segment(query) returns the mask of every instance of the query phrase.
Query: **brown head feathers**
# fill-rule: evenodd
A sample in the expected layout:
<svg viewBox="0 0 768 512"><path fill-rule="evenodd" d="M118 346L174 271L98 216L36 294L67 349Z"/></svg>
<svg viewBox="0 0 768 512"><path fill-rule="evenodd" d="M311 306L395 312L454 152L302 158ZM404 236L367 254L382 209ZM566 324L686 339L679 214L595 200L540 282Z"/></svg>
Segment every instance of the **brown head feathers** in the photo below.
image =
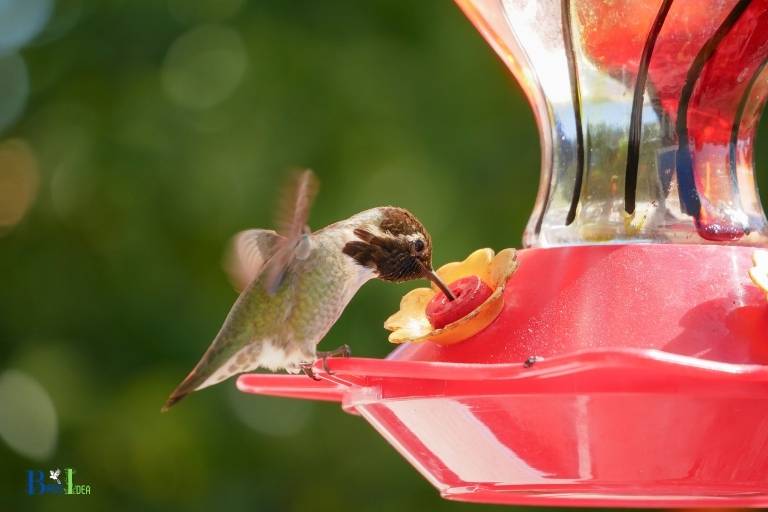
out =
<svg viewBox="0 0 768 512"><path fill-rule="evenodd" d="M432 248L431 237L419 220L405 209L393 207L381 208L382 217L378 225L363 226L354 230L354 234L359 239L347 243L343 249L343 253L356 260L358 264L373 269L380 279L396 282L424 278L431 269Z"/></svg>

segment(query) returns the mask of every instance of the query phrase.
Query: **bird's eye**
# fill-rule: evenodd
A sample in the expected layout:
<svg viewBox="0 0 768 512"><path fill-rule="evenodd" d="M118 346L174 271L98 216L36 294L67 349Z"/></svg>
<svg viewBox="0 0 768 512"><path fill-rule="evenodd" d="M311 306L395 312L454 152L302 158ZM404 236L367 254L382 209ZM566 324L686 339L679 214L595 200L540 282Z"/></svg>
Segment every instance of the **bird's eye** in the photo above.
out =
<svg viewBox="0 0 768 512"><path fill-rule="evenodd" d="M425 244L423 240L419 239L417 239L414 243L414 247L415 251L420 253L421 252L425 249Z"/></svg>

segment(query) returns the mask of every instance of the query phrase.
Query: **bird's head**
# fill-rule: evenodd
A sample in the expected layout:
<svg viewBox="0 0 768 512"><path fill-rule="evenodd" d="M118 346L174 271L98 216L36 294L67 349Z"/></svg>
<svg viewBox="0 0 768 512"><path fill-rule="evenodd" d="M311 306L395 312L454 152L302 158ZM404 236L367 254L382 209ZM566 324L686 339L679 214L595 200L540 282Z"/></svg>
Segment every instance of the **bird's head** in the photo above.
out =
<svg viewBox="0 0 768 512"><path fill-rule="evenodd" d="M434 272L432 268L432 246L431 237L421 222L411 213L405 209L393 207L377 208L379 214L373 219L355 228L353 232L355 239L346 243L342 251L358 263L373 270L378 278L386 281L399 282L423 278L433 281L449 298L453 297L447 287Z"/></svg>

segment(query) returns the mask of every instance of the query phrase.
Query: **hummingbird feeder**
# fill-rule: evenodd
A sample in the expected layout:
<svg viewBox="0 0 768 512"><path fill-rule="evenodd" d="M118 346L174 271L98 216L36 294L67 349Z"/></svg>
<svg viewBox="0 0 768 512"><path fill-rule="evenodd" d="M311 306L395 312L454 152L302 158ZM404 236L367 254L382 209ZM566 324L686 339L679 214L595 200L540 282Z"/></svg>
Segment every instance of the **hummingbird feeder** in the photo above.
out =
<svg viewBox="0 0 768 512"><path fill-rule="evenodd" d="M753 175L755 132L768 92L768 0L456 0L464 12L520 82L535 113L541 141L542 170L538 196L514 270L502 290L501 307L464 340L405 342L385 359L349 358L316 363L317 383L303 376L253 374L240 376L237 387L244 392L340 402L345 411L362 416L448 500L509 504L646 507L768 507L768 305L765 292L749 280L753 254L768 242L768 229ZM768 262L753 273L757 283L768 270Z"/></svg>

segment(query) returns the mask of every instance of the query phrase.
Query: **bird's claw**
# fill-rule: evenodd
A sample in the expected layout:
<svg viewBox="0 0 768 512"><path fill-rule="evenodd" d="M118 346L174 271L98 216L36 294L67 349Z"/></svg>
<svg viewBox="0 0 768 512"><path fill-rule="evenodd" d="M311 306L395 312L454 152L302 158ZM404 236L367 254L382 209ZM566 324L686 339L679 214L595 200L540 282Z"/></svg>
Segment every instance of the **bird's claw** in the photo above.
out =
<svg viewBox="0 0 768 512"><path fill-rule="evenodd" d="M331 357L351 357L351 348L346 344L344 344L331 351L322 352L318 352L317 355L322 359L323 363L323 370L329 375L333 375L333 373L328 367L327 359Z"/></svg>
<svg viewBox="0 0 768 512"><path fill-rule="evenodd" d="M302 363L299 367L304 374L309 377L313 380L318 381L323 380L316 376L313 370L313 363Z"/></svg>
<svg viewBox="0 0 768 512"><path fill-rule="evenodd" d="M322 359L324 372L329 375L333 375L333 372L329 369L327 361L330 357L351 357L351 348L345 344L333 350L322 352L317 352L318 358ZM317 376L313 369L314 363L305 362L300 364L299 367L304 374L316 381L323 380Z"/></svg>

